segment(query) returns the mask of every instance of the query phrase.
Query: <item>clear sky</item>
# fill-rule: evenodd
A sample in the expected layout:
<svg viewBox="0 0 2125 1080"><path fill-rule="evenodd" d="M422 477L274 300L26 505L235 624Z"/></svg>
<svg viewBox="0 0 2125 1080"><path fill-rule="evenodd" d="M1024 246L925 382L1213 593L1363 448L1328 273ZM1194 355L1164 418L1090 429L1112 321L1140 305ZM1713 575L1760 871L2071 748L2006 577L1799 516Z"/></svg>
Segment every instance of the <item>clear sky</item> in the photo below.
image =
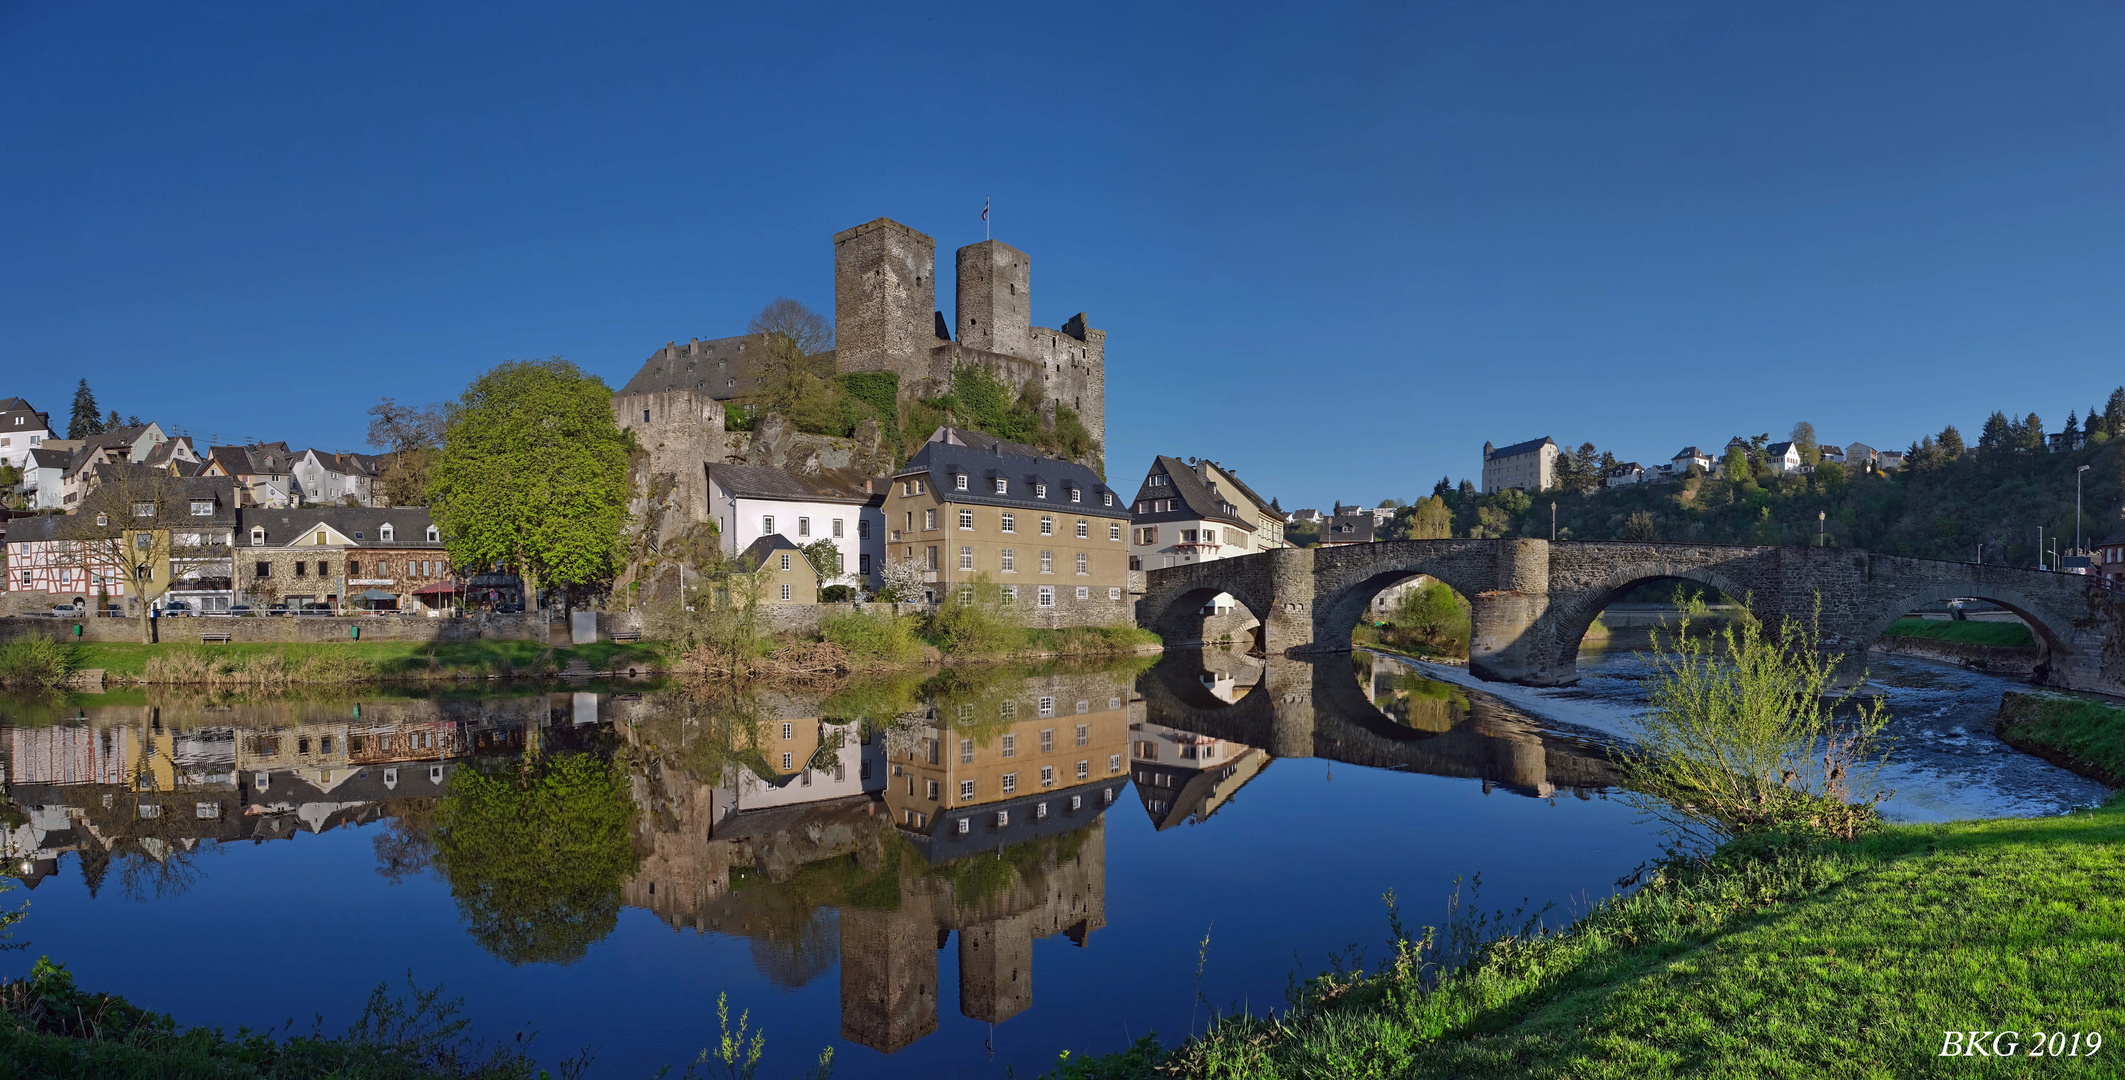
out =
<svg viewBox="0 0 2125 1080"><path fill-rule="evenodd" d="M949 305L950 250L981 238L980 205L993 197L995 235L1032 255L1035 321L1053 326L1080 310L1108 334L1108 470L1127 489L1155 453L1216 457L1287 508L1425 494L1439 476L1477 476L1481 446L1549 435L1650 463L1680 448L1812 421L1825 440L1899 447L1952 421L1971 437L1988 411L2039 412L2053 429L2125 380L2124 6L2092 5L1310 4L1211 7L823 4L756 16L653 1L556 8L525 4L0 4L0 396L22 394L61 420L81 376L107 406L191 431L357 450L375 400L441 401L497 361L561 354L619 386L666 340L731 335L778 293L831 311L831 233L885 215L937 237Z"/></svg>

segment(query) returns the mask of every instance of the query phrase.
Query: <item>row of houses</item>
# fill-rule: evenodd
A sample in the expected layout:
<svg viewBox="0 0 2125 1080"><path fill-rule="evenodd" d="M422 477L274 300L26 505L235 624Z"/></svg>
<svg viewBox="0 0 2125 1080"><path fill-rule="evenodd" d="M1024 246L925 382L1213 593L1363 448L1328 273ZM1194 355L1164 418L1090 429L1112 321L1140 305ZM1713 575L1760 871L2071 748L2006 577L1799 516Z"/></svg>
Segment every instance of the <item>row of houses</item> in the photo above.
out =
<svg viewBox="0 0 2125 1080"><path fill-rule="evenodd" d="M1550 436L1498 448L1487 441L1483 448L1482 491L1487 494L1509 489L1540 491L1557 487L1557 459L1563 451ZM1694 445L1684 447L1668 460L1648 467L1634 461L1615 464L1601 477L1605 487L1678 481L1692 474L1719 475L1726 452L1738 447L1754 455L1753 444L1738 437L1730 440L1717 458ZM1903 453L1856 442L1845 446L1819 445L1820 459L1850 469L1893 471L1903 466ZM1804 462L1798 443L1787 441L1767 444L1763 452L1772 471L1786 476L1811 473L1813 466Z"/></svg>

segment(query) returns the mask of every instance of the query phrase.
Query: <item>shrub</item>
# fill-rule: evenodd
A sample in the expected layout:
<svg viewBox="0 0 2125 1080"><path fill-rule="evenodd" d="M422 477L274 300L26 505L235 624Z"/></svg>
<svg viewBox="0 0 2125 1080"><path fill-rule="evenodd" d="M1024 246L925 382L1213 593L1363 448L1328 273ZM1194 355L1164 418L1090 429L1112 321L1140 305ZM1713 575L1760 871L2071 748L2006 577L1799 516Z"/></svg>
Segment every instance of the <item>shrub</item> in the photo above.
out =
<svg viewBox="0 0 2125 1080"><path fill-rule="evenodd" d="M39 635L24 635L0 644L0 686L18 690L53 690L65 685L78 667L78 652L73 646Z"/></svg>
<svg viewBox="0 0 2125 1080"><path fill-rule="evenodd" d="M1024 647L1027 632L1017 612L1004 601L1001 587L989 581L985 575L978 575L973 581L953 588L929 619L928 634L942 650L961 656L991 656L1011 653Z"/></svg>
<svg viewBox="0 0 2125 1080"><path fill-rule="evenodd" d="M820 623L820 633L825 640L848 651L852 658L888 661L899 661L913 658L921 649L915 635L917 619L911 616L896 616L889 611L876 608L826 616Z"/></svg>

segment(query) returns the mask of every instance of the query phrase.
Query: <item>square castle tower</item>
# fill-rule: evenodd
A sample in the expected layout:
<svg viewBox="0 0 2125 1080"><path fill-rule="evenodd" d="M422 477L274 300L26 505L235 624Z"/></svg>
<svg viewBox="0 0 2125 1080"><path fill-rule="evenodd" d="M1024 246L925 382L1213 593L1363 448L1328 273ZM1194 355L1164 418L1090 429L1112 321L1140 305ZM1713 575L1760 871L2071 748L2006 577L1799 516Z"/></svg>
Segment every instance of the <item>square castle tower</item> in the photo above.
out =
<svg viewBox="0 0 2125 1080"><path fill-rule="evenodd" d="M1071 408L1104 447L1104 331L1089 328L1080 312L1055 329L1031 325L1030 257L1010 245L990 239L957 251L955 317L949 324L936 304L935 239L891 219L881 218L834 234L836 367L839 372L892 372L898 375L900 400L934 396L949 390L953 371L962 364L984 367L1016 390L1037 383L1048 418L1057 404ZM684 391L719 403L758 391L758 364L765 352L757 334L729 338L670 342L652 356L615 397L657 399L653 412L662 412L670 392ZM621 410L623 418L640 417L646 402Z"/></svg>

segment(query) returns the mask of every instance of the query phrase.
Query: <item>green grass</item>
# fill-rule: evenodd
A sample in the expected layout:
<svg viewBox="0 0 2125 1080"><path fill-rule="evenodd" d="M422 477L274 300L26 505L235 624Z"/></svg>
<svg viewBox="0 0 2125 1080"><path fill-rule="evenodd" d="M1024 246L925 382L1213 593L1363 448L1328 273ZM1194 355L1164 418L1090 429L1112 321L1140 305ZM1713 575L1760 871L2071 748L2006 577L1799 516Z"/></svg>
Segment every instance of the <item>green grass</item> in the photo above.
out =
<svg viewBox="0 0 2125 1080"><path fill-rule="evenodd" d="M1025 651L1032 654L1073 655L1108 655L1132 652L1140 647L1162 645L1162 638L1153 631L1125 623L1097 626L1053 629L1041 628L1027 629Z"/></svg>
<svg viewBox="0 0 2125 1080"><path fill-rule="evenodd" d="M2125 708L2098 700L2053 694L2009 693L2004 696L2000 712L1999 735L2005 741L2114 787L2125 785Z"/></svg>
<svg viewBox="0 0 2125 1080"><path fill-rule="evenodd" d="M2056 817L1888 827L1852 843L1753 836L1731 842L1706 862L1668 866L1636 894L1604 903L1563 933L1505 938L1477 951L1473 963L1429 986L1417 964L1393 965L1368 977L1316 979L1284 1018L1232 1018L1164 1058L1161 1075L1236 1077L1396 1077L1523 1076L1564 1078L1981 1076L2118 1075L2109 1058L2125 1048L2125 804ZM2063 1061L1937 1059L1945 1030L2019 1031L2055 1030L2104 1032L2104 1057ZM1152 1076L1141 1049L1132 1065L1121 1055L1064 1062L1061 1077Z"/></svg>
<svg viewBox="0 0 2125 1080"><path fill-rule="evenodd" d="M668 647L656 642L630 643L602 642L559 648L524 640L477 640L462 642L445 642L243 643L204 645L176 642L148 645L133 643L85 643L80 646L79 668L103 668L111 679L139 679L145 675L150 658L181 654L239 664L253 657L277 656L293 666L319 657L357 664L369 678L423 677L461 672L470 675L531 673L548 668L558 670L577 658L587 661L594 671L624 669L629 666L660 667L668 663Z"/></svg>
<svg viewBox="0 0 2125 1080"><path fill-rule="evenodd" d="M2007 647L2028 647L2034 644L2032 633L2026 625L2016 622L1933 620L1907 617L1895 621L1884 632L1885 636L1909 637L1979 645Z"/></svg>

